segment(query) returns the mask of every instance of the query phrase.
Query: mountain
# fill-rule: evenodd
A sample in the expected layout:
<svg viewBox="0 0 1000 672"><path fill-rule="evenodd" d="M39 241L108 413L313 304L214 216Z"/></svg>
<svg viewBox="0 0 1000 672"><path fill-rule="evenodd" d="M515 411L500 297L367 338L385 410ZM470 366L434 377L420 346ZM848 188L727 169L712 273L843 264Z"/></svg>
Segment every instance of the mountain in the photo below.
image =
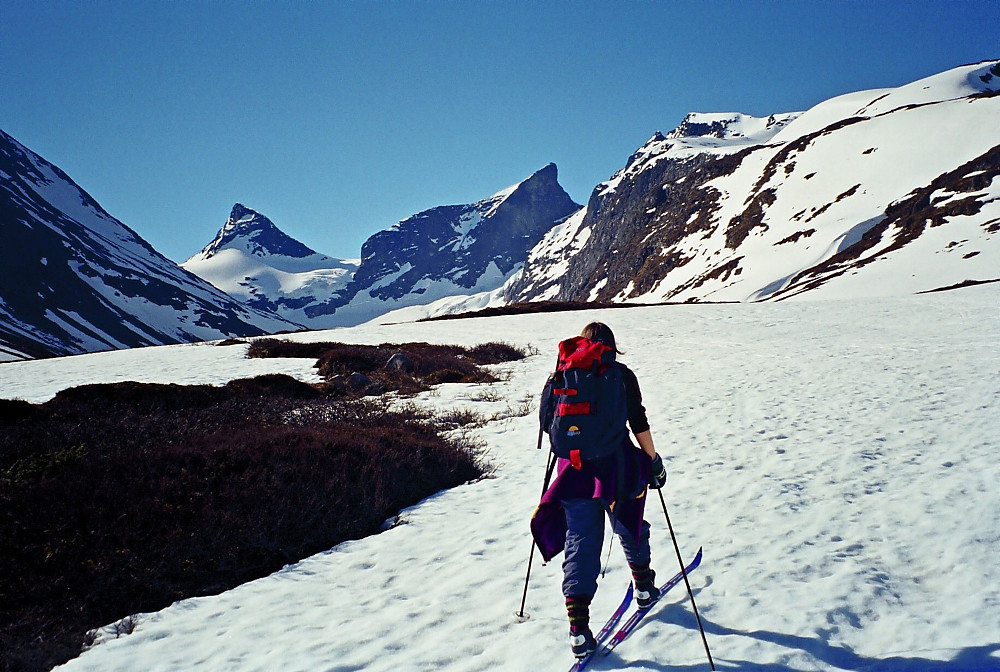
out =
<svg viewBox="0 0 1000 672"><path fill-rule="evenodd" d="M185 262L184 267L248 304L316 329L358 324L401 308L427 304L443 297L460 298L497 289L520 268L529 250L552 228L580 208L558 183L557 167L550 163L523 181L473 204L440 206L416 214L370 237L362 246L360 262L334 259L318 254L280 231L264 216L238 203L216 239L197 255Z"/></svg>
<svg viewBox="0 0 1000 672"><path fill-rule="evenodd" d="M261 334L298 326L276 317L250 309L156 252L145 240L112 216L58 168L0 130L0 233L4 242L0 254L0 360L46 357L122 348Z"/></svg>
<svg viewBox="0 0 1000 672"><path fill-rule="evenodd" d="M554 163L517 184L475 204L441 206L411 216L365 241L359 262L324 257L282 233L267 218L238 203L216 239L184 264L195 276L162 257L130 229L108 214L63 172L0 131L0 223L5 244L0 253L0 359L26 358L270 332L304 325L318 328L356 324L393 311L411 317L526 301L747 301L901 295L1000 279L1000 64L994 61L959 67L900 87L852 93L827 100L806 111L758 118L738 113L691 113L672 133L653 135L610 180L597 186L583 209L559 186Z"/></svg>
<svg viewBox="0 0 1000 672"><path fill-rule="evenodd" d="M498 288L521 267L528 252L553 227L580 208L559 185L556 164L548 164L525 180L476 203L438 207L418 213L372 236L363 244L361 264L343 294L307 310L314 319L326 319L338 324L357 324L398 308L426 304L443 297L470 295Z"/></svg>
<svg viewBox="0 0 1000 672"><path fill-rule="evenodd" d="M237 202L229 218L214 240L201 251L182 264L184 268L254 308L275 313L286 319L303 324L312 322L305 309L342 292L359 266L356 261L331 258L316 252L281 231L265 216Z"/></svg>
<svg viewBox="0 0 1000 672"><path fill-rule="evenodd" d="M740 114L690 114L673 133L653 135L610 180L596 187L586 207L550 231L529 254L524 268L501 292L478 303L553 300L604 301L754 301L806 296L820 298L898 295L1000 279L1000 77L1000 62L986 62L961 67L896 88L845 94L803 112L756 118Z"/></svg>

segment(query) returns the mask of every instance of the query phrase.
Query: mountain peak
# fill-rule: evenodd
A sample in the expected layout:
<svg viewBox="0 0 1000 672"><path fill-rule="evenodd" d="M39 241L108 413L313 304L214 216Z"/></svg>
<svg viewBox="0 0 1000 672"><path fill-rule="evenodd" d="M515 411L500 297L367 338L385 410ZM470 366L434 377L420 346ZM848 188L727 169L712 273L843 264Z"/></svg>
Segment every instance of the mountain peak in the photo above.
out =
<svg viewBox="0 0 1000 672"><path fill-rule="evenodd" d="M670 133L670 137L676 138L693 137L703 137L707 136L722 139L742 135L740 128L746 120L755 120L755 118L739 113L701 113L693 112L686 115L684 119L678 127Z"/></svg>
<svg viewBox="0 0 1000 672"><path fill-rule="evenodd" d="M683 140L698 142L706 141L711 144L728 143L744 144L749 143L766 143L783 128L801 114L800 112L774 114L767 117L756 117L738 112L726 113L706 113L692 112L687 115L678 127L664 137L658 133L662 139Z"/></svg>
<svg viewBox="0 0 1000 672"><path fill-rule="evenodd" d="M550 162L530 176L528 179L545 179L558 181L558 169L555 163Z"/></svg>
<svg viewBox="0 0 1000 672"><path fill-rule="evenodd" d="M498 192L492 196L480 202L482 204L489 203L495 205L519 191L524 189L555 188L561 191L562 187L558 183L558 169L555 163L549 163L529 176L521 182L514 184Z"/></svg>
<svg viewBox="0 0 1000 672"><path fill-rule="evenodd" d="M232 221L237 222L249 217L260 216L260 213L253 210L242 204L237 202L232 209L229 220Z"/></svg>
<svg viewBox="0 0 1000 672"><path fill-rule="evenodd" d="M751 301L900 295L997 281L1000 240L996 206L1000 188L1000 125L988 123L1000 110L1000 63L989 61L963 66L899 86L837 95L806 110L757 117L734 112L688 114L673 132L655 135L630 157L624 168L594 190L586 210L566 220L530 252L519 276L503 287L502 300L508 304L542 300L603 302L702 301Z"/></svg>
<svg viewBox="0 0 1000 672"><path fill-rule="evenodd" d="M235 203L228 220L211 243L202 250L201 256L207 259L224 249L239 249L251 255L261 257L276 255L297 258L312 256L318 253L281 231L271 220L262 214L240 203Z"/></svg>
<svg viewBox="0 0 1000 672"><path fill-rule="evenodd" d="M558 181L558 169L555 163L549 163L522 181L512 185L477 203L465 207L478 211L482 220L488 219L500 210L512 207L515 209L523 207L532 202L560 203L571 207L571 211L579 208L565 191Z"/></svg>

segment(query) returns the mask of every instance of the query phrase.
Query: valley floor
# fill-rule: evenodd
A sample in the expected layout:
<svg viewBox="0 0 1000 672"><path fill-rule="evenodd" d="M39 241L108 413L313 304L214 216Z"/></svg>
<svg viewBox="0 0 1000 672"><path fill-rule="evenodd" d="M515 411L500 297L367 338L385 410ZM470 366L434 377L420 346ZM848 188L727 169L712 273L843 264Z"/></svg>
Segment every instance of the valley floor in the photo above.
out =
<svg viewBox="0 0 1000 672"><path fill-rule="evenodd" d="M468 345L499 339L539 348L541 354L507 366L510 380L490 386L444 385L418 400L437 408L466 407L489 415L536 397L555 358L555 345L595 318L609 323L639 378L658 449L666 460L670 478L664 492L682 551L688 559L704 545L704 562L691 580L718 670L874 670L890 672L1000 670L1000 339L1000 287L991 285L938 294L893 299L663 307L360 327L292 336L297 339L376 343L420 340ZM356 670L558 670L570 667L559 560L534 566L526 607L531 619L515 622L530 545L527 526L541 487L547 454L536 450L537 424L532 415L493 422L477 432L496 467L495 476L441 493L402 513L400 524L377 536L347 543L218 596L182 601L156 614L139 614L133 635L111 636L59 670L261 670L326 672ZM127 379L182 383L215 382L277 370L317 381L309 360L244 360L244 347L200 344L0 365L0 396L42 401L71 384ZM708 670L706 658L683 586L674 591L613 656L593 663L593 670ZM613 608L630 578L617 544L592 610L597 621ZM646 516L653 526L654 568L665 578L678 564L656 499Z"/></svg>

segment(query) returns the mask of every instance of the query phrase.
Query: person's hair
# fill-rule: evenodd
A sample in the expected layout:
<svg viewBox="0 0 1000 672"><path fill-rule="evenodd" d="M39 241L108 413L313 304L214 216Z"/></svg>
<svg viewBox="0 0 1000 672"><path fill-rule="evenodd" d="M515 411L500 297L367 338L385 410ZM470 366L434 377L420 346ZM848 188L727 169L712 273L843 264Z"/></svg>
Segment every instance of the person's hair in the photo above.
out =
<svg viewBox="0 0 1000 672"><path fill-rule="evenodd" d="M599 322L593 322L586 325L583 329L580 335L593 341L599 342L613 349L619 355L624 353L617 348L615 337L611 329L606 324Z"/></svg>

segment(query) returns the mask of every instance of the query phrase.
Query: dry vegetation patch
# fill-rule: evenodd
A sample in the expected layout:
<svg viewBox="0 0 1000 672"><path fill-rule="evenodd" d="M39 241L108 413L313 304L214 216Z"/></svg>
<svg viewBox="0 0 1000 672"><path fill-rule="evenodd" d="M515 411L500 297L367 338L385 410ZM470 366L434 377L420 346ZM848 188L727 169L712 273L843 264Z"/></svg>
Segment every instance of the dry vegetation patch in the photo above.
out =
<svg viewBox="0 0 1000 672"><path fill-rule="evenodd" d="M390 404L383 398L339 393L331 384L309 385L284 375L268 375L216 387L126 383L86 386L65 390L44 405L0 399L0 671L45 670L78 654L88 630L167 606L177 599L220 592L347 540L377 533L387 519L433 493L481 477L488 467L467 433L445 431L477 419L472 414L449 416L447 425L414 404ZM382 361L369 375L378 379L390 347L376 353L351 345L358 351L327 348L318 357L332 372L360 368L363 361ZM434 361L465 376L490 376L475 365L478 355L448 346ZM425 385L443 376L431 367L431 345L426 352L411 348L419 373L405 374Z"/></svg>
<svg viewBox="0 0 1000 672"><path fill-rule="evenodd" d="M280 339L267 338L253 341L246 355L252 358L279 357L315 358L318 372L327 382L321 386L325 393L339 397L354 397L380 394L391 391L412 394L442 383L487 383L496 381L496 376L481 366L519 360L533 353L504 342L489 342L470 348L453 345L436 345L425 343L362 345L331 342L299 343Z"/></svg>

